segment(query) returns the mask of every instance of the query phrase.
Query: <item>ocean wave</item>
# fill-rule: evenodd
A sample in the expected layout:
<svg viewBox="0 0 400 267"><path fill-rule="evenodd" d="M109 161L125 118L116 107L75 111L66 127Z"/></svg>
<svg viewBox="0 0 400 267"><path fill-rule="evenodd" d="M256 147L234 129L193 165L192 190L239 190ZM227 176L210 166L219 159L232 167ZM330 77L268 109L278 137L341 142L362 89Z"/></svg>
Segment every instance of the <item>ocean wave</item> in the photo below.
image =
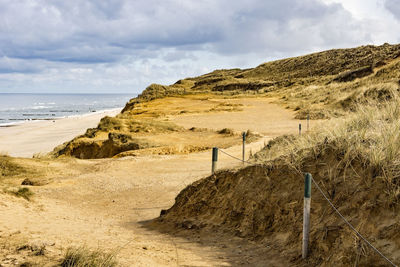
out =
<svg viewBox="0 0 400 267"><path fill-rule="evenodd" d="M49 110L49 112L60 113L68 113L81 112L78 110Z"/></svg>
<svg viewBox="0 0 400 267"><path fill-rule="evenodd" d="M40 109L44 109L53 108L50 106L38 105L40 106L35 106L31 107L31 109L36 110Z"/></svg>
<svg viewBox="0 0 400 267"><path fill-rule="evenodd" d="M51 119L51 120L73 116L74 117L84 116L116 108L121 109L132 96L121 96L117 95L113 96L91 95L84 96L80 95L61 95L53 94L45 95L37 94L39 95L26 94L4 95L4 98L0 93L0 118L0 124L11 123L11 124L28 122L34 120L42 120Z"/></svg>
<svg viewBox="0 0 400 267"><path fill-rule="evenodd" d="M22 123L24 122L10 122L4 123L0 122L0 127L9 127L15 125L17 125Z"/></svg>
<svg viewBox="0 0 400 267"><path fill-rule="evenodd" d="M32 116L54 116L57 114L47 113L24 113L21 115L27 117Z"/></svg>
<svg viewBox="0 0 400 267"><path fill-rule="evenodd" d="M38 103L34 103L34 105L54 105L57 103L53 102L36 102Z"/></svg>

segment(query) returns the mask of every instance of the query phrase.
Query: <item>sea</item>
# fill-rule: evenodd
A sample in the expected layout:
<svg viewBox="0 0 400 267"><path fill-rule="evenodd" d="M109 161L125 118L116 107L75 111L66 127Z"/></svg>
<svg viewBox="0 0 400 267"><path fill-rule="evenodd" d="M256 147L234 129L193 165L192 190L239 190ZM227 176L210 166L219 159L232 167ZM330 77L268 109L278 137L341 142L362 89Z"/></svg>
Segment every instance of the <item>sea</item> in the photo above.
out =
<svg viewBox="0 0 400 267"><path fill-rule="evenodd" d="M10 126L28 121L48 120L52 120L65 117L78 116L91 113L119 108L123 108L130 99L138 95L132 94L52 94L6 93L0 93L0 126Z"/></svg>

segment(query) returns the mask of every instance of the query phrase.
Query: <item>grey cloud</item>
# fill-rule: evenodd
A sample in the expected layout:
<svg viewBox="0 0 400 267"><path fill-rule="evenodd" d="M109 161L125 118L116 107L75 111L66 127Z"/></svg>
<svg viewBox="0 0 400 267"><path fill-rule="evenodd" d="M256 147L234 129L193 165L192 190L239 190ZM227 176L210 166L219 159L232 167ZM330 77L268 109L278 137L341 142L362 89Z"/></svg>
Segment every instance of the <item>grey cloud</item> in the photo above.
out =
<svg viewBox="0 0 400 267"><path fill-rule="evenodd" d="M221 29L215 26L212 21L206 21L204 12L190 12L190 6L184 6L174 1L120 1L116 0L102 1L32 1L24 1L14 2L3 0L0 6L0 27L0 48L8 57L23 58L42 58L52 61L67 61L87 63L100 62L111 62L119 59L124 55L134 52L140 49L159 49L165 47L187 46L201 44L218 40ZM98 56L102 52L102 57Z"/></svg>
<svg viewBox="0 0 400 267"><path fill-rule="evenodd" d="M308 44L310 38L318 44L331 44L331 37L325 43L326 31L347 38L333 40L334 45L352 42L358 29L350 29L345 24L353 22L350 14L346 13L340 5L325 5L316 0L289 0L275 1L253 0L232 3L228 0L187 2L169 0L165 1L147 0L130 1L126 0L88 1L47 1L43 0L29 1L20 1L0 0L1 33L0 38L0 49L9 57L28 59L32 58L52 61L94 63L114 62L129 54L139 54L145 50L155 50L172 47L184 50L203 50L205 45L213 52L237 54L269 49L276 52L298 49L298 45ZM350 30L350 34L341 34ZM297 37L290 40L289 36ZM302 25L301 29L295 25ZM304 36L298 35L300 31ZM340 20L335 19L336 15Z"/></svg>
<svg viewBox="0 0 400 267"><path fill-rule="evenodd" d="M217 46L221 53L246 53L246 51L260 52L261 51L267 51L271 54L292 54L302 52L306 48L309 50L357 45L371 40L368 35L364 34L365 30L359 21L357 21L340 4L333 4L327 5L315 0L308 0L304 1L298 0L287 0L276 2L253 0L251 7L246 10L238 13L240 14L234 22L229 30L225 40Z"/></svg>
<svg viewBox="0 0 400 267"><path fill-rule="evenodd" d="M114 85L112 80L124 81L125 87L129 83L139 91L152 82L163 82L189 75L199 74L207 68L238 67L235 62L247 62L246 66L263 62L267 59L296 55L311 51L364 44L371 40L371 29L364 25L362 21L357 20L339 4L325 4L320 0L250 0L246 1L214 0L189 1L173 0L67 0L18 0L0 0L0 82L5 73L27 74L26 79L34 77L38 81L63 80L64 75L73 83L76 73L65 71L69 68L93 68L93 73L79 78L81 83L90 84L89 80L102 81L110 87ZM398 8L398 0L387 0L386 6L394 9ZM17 75L7 75L11 79L22 78ZM58 70L57 76L48 70ZM124 76L118 77L118 71ZM46 78L40 79L40 75Z"/></svg>
<svg viewBox="0 0 400 267"><path fill-rule="evenodd" d="M386 0L385 3L385 8L390 12L398 19L400 20L400 0Z"/></svg>
<svg viewBox="0 0 400 267"><path fill-rule="evenodd" d="M189 59L194 61L198 59L194 54L189 52L177 50L173 51L170 51L165 54L162 58L164 61L168 62L181 61L179 60Z"/></svg>
<svg viewBox="0 0 400 267"><path fill-rule="evenodd" d="M32 74L39 73L44 70L43 65L44 62L41 60L28 61L19 59L11 58L9 58L5 56L1 57L0 58L0 73L4 74L5 73L25 73Z"/></svg>

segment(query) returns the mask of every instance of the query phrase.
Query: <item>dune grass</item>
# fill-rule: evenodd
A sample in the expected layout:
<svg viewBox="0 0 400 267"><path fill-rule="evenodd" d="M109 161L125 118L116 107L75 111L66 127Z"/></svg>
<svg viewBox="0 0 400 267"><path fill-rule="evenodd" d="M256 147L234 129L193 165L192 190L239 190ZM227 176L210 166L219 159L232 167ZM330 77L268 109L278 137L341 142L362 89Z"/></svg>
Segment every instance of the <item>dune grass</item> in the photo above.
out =
<svg viewBox="0 0 400 267"><path fill-rule="evenodd" d="M355 160L364 168L371 170L371 174L372 178L382 179L388 184L387 191L391 203L399 203L400 199L400 97L395 95L395 98L382 104L381 106L363 105L358 106L357 111L345 118L341 118L330 121L315 129L311 132L300 136L284 136L276 138L270 141L261 152L257 153L254 157L257 161L265 162L277 159L284 160L287 164L300 172L304 166L305 159L315 158L319 157L322 153L329 153L340 161L337 168L350 168Z"/></svg>
<svg viewBox="0 0 400 267"><path fill-rule="evenodd" d="M25 200L30 201L32 197L34 194L29 188L25 187L21 187L17 189L4 189L4 192L15 196L18 197L24 198Z"/></svg>
<svg viewBox="0 0 400 267"><path fill-rule="evenodd" d="M12 176L20 174L26 171L25 170L22 166L14 162L13 158L10 157L6 155L0 155L0 178L3 177Z"/></svg>
<svg viewBox="0 0 400 267"><path fill-rule="evenodd" d="M81 247L73 248L72 247L67 249L64 255L60 265L62 267L114 267L118 266L115 253L107 253L101 250L91 250L86 247L82 246Z"/></svg>
<svg viewBox="0 0 400 267"><path fill-rule="evenodd" d="M357 101L357 93L363 92L365 88L372 88L376 84L378 89L383 84L397 84L400 77L399 70L400 62L399 45L385 44L381 46L364 46L348 49L335 49L292 58L283 59L264 63L255 68L247 69L216 70L210 73L195 77L181 80L169 86L153 84L146 88L138 98L132 99L122 112L133 110L142 102L170 96L211 93L215 95L237 95L241 94L256 95L266 95L280 98L280 102L292 109L297 110L301 119L305 114L311 112L311 118L329 118L341 116L346 106L341 107L341 101L345 100L351 105L352 100Z"/></svg>

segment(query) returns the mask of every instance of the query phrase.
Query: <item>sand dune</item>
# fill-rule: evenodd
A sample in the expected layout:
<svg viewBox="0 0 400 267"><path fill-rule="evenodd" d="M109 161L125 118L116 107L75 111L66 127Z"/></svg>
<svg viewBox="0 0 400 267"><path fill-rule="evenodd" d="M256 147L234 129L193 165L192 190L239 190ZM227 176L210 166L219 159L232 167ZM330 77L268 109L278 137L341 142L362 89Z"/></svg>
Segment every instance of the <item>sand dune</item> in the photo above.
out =
<svg viewBox="0 0 400 267"><path fill-rule="evenodd" d="M40 173L30 175L31 179L37 177L51 182L45 186L30 187L35 194L33 201L29 202L9 195L0 195L0 243L5 240L2 236L11 235L9 247L38 242L46 244L47 257L58 258L57 253L69 246L87 245L92 248L99 247L108 250L117 249L120 266L156 266L226 266L243 264L247 262L263 264L271 262L271 257L280 258L276 251L248 244L246 240L226 238L219 235L206 235L177 237L144 228L141 222L157 217L162 209L170 208L177 194L190 183L211 174L210 151L205 152L176 155L155 155L109 159L78 160L73 158L51 159L15 159L19 164L33 166ZM78 131L77 126L87 126L88 122L95 126L94 117L88 118L57 120L54 131L51 122L31 124L1 130L11 143L11 130L22 135L15 139L26 143L33 142L33 136L43 135L31 148L31 152L45 147L46 139L58 133L60 139L68 137L63 135L62 127L69 127L70 131ZM287 133L289 128L295 133L297 120L291 119L285 109L263 102L263 105L253 105L241 112L231 124L237 130L244 130L254 127L254 112L264 113L268 110L270 115L283 123L285 127L271 123L271 130L276 128L277 134ZM242 163L220 152L218 169L241 167ZM198 123L211 128L228 121L233 112L225 112L210 120L207 126L199 117ZM251 152L259 151L271 137L266 137L247 145L247 158ZM227 152L237 157L241 157L241 145L226 149ZM21 252L9 257L18 261L33 258ZM15 147L11 154L23 153L23 144L15 142ZM23 130L35 133L23 138ZM14 178L13 182L20 184L24 177ZM246 250L249 257L242 259L242 252ZM262 101L254 99L252 103ZM59 130L58 125L64 124ZM8 143L2 139L2 144ZM42 261L53 262L47 259Z"/></svg>

